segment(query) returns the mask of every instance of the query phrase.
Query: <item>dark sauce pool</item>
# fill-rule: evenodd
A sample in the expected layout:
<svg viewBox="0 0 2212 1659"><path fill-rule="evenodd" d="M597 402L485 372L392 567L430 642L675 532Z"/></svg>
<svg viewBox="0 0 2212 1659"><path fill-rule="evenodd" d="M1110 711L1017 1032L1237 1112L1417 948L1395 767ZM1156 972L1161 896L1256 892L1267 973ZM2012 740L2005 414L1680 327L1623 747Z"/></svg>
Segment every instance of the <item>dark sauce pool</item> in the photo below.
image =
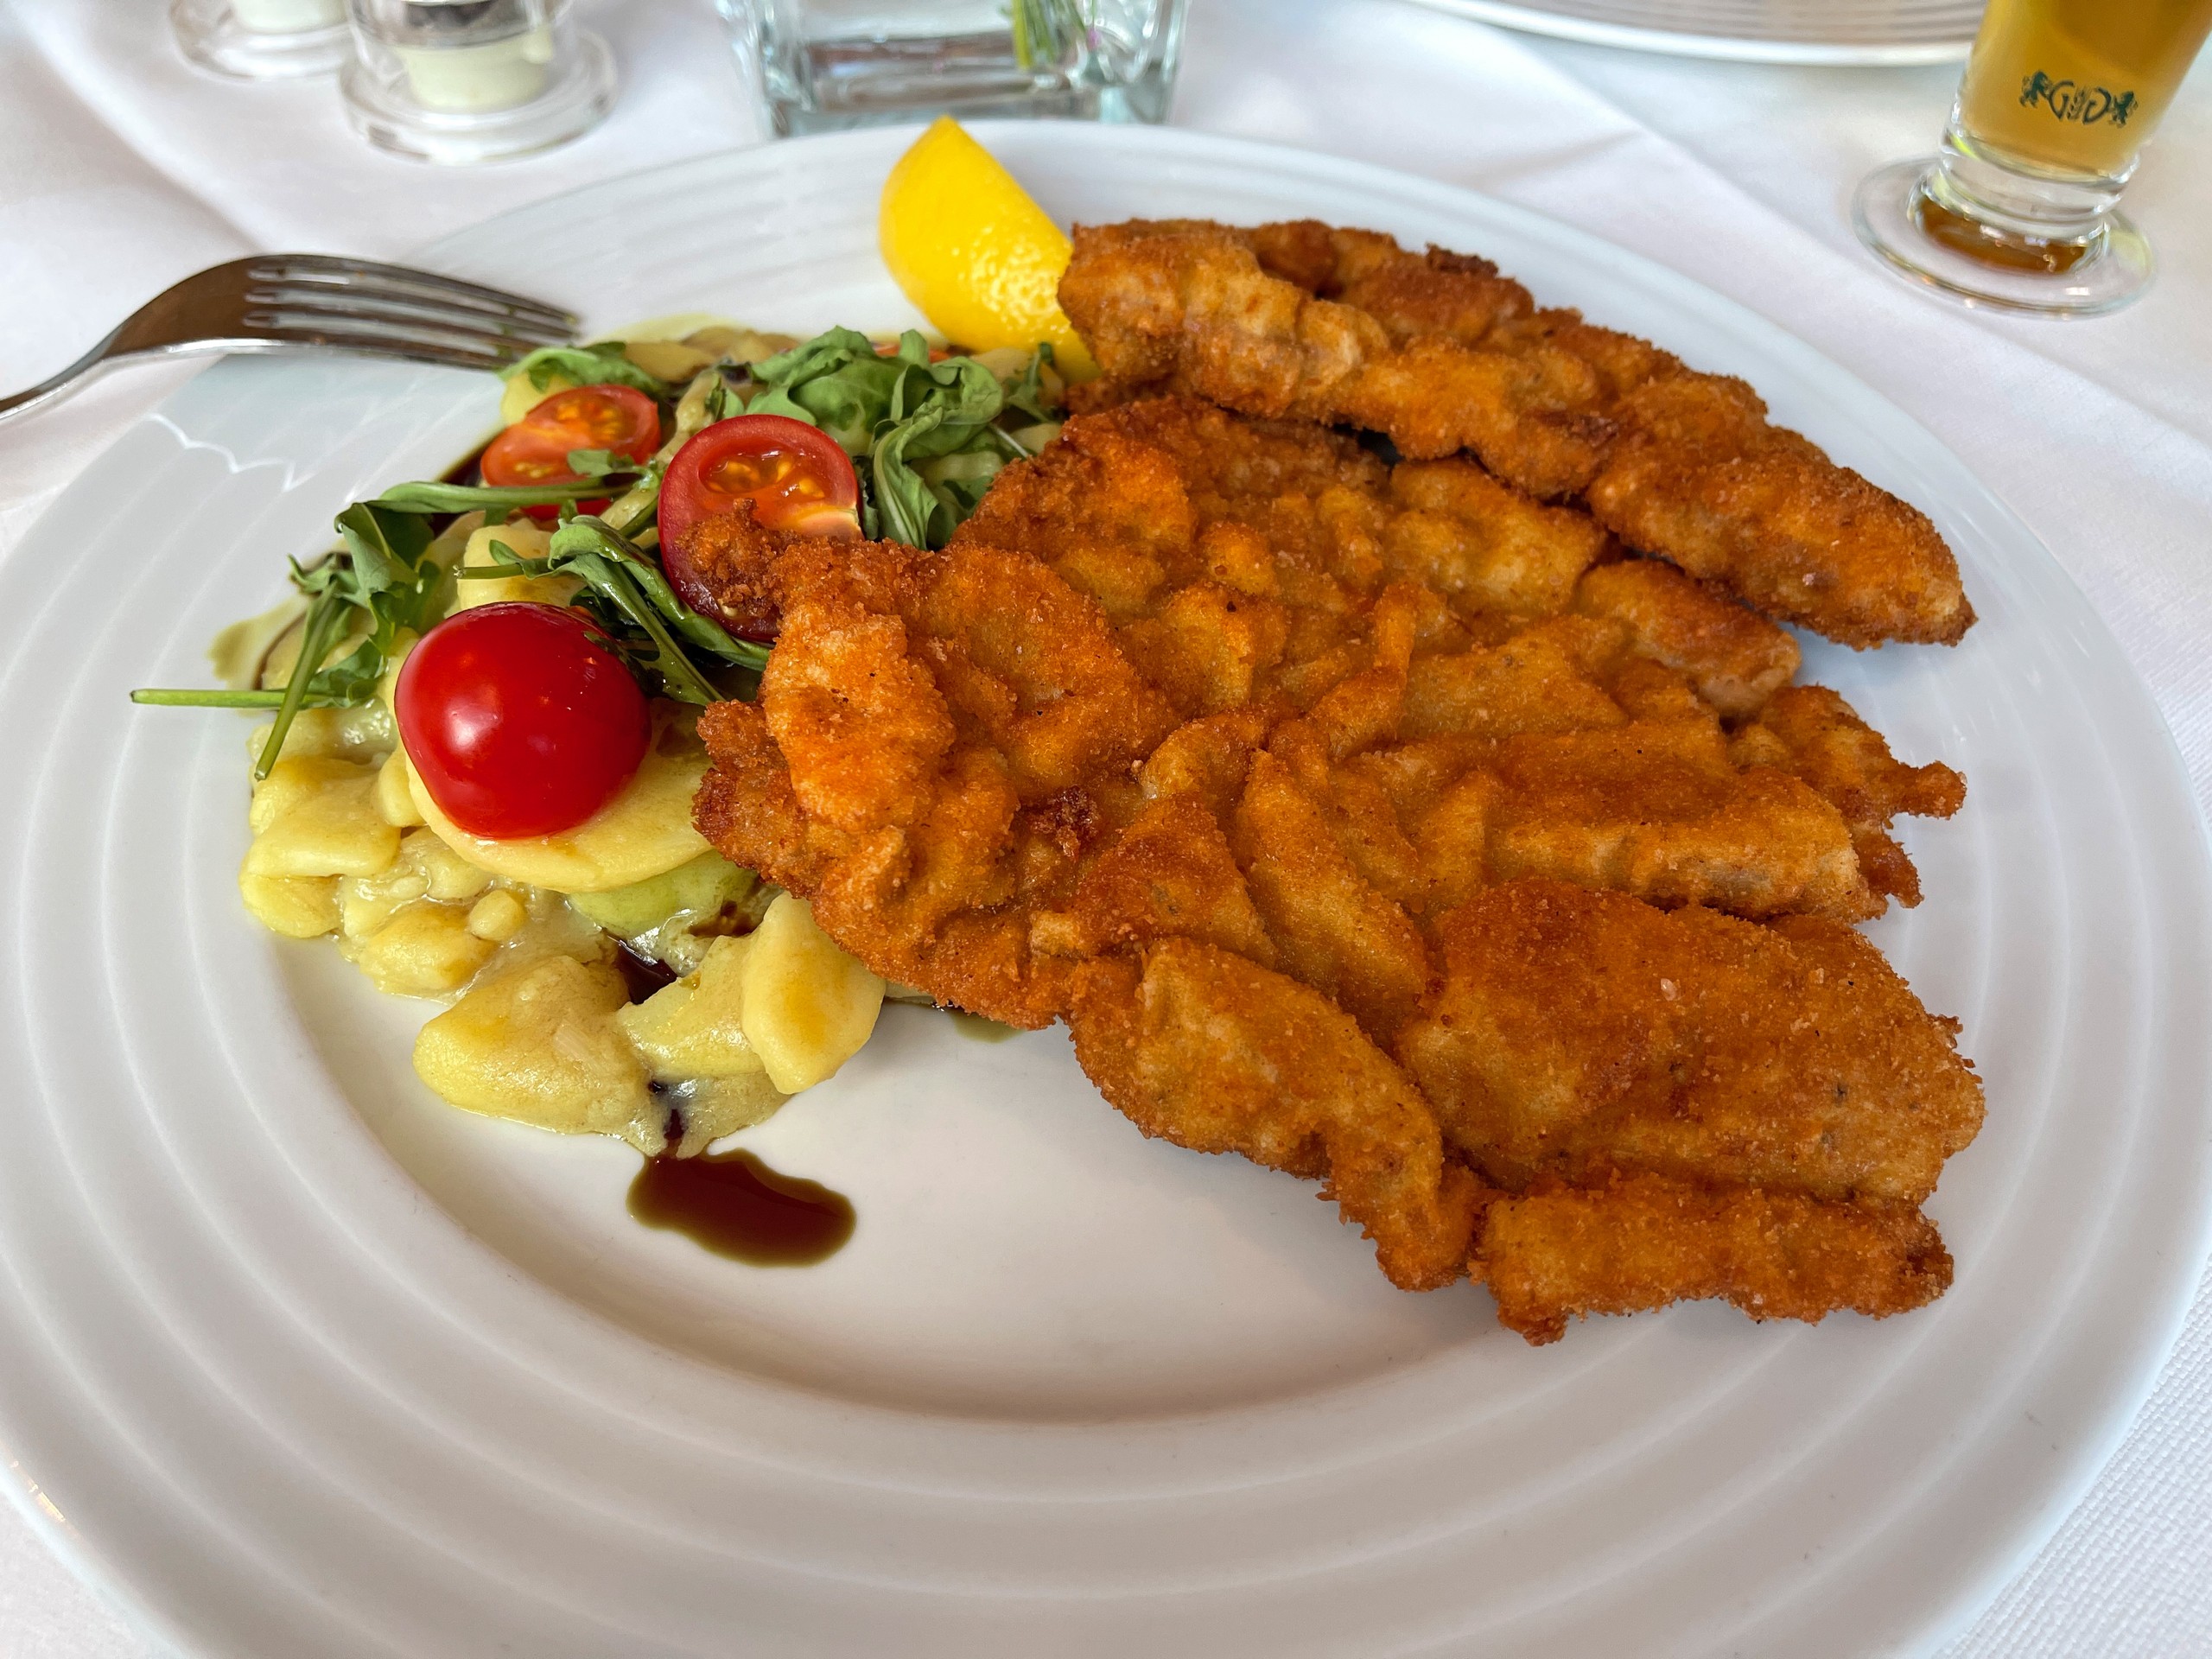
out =
<svg viewBox="0 0 2212 1659"><path fill-rule="evenodd" d="M678 1231L713 1253L758 1266L803 1266L822 1261L845 1245L855 1228L855 1211L847 1198L817 1183L779 1174L747 1151L738 1150L688 1159L650 1158L630 1186L627 1209L635 1218L647 1226Z"/></svg>
<svg viewBox="0 0 2212 1659"><path fill-rule="evenodd" d="M650 1158L630 1185L626 1207L645 1226L680 1232L711 1252L755 1266L805 1266L824 1260L847 1243L855 1226L854 1208L846 1197L813 1181L782 1175L747 1150L686 1159ZM662 963L625 948L615 954L632 1002L641 1001L677 976ZM444 483L472 485L480 482L480 462L489 439L446 471ZM434 524L440 531L453 521L449 515ZM993 1041L1000 1037L980 1031L971 1033Z"/></svg>
<svg viewBox="0 0 2212 1659"><path fill-rule="evenodd" d="M481 457L494 439L487 438L451 466L442 476L440 481L454 485L474 486L481 483L480 467Z"/></svg>

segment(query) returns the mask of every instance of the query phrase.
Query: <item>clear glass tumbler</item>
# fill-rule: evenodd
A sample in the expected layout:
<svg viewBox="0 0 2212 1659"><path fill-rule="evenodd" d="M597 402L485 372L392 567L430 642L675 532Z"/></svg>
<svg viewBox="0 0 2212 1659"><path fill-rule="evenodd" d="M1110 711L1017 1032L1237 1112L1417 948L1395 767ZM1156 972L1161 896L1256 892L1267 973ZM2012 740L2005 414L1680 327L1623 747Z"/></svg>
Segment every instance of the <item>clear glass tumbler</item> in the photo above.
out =
<svg viewBox="0 0 2212 1659"><path fill-rule="evenodd" d="M729 26L741 77L760 94L777 134L790 135L906 121L948 111L963 117L1034 116L1154 122L1164 120L1178 63L1185 0L716 0Z"/></svg>
<svg viewBox="0 0 2212 1659"><path fill-rule="evenodd" d="M2212 0L1990 0L1936 156L1896 163L1867 178L1854 201L1854 224L1861 239L1899 272L1965 302L2049 315L2093 315L2131 302L2148 284L2155 264L2147 238L2116 207L2146 143L2212 27Z"/></svg>
<svg viewBox="0 0 2212 1659"><path fill-rule="evenodd" d="M572 24L568 0L348 0L353 49L340 79L350 121L373 145L410 158L448 164L485 162L539 151L569 141L596 124L612 105L615 80L612 55L599 36Z"/></svg>

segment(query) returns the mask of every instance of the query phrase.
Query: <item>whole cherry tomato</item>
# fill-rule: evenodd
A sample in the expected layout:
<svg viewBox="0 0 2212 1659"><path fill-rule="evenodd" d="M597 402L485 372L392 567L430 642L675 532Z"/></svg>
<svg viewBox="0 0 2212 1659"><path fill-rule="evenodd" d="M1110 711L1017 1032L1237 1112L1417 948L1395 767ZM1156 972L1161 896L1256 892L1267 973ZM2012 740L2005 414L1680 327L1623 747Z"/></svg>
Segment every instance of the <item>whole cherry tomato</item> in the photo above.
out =
<svg viewBox="0 0 2212 1659"><path fill-rule="evenodd" d="M801 534L858 537L859 482L852 462L837 442L817 428L790 417L765 414L735 416L705 427L681 447L669 463L659 498L658 525L664 557L699 519L751 502L755 519L763 528Z"/></svg>
<svg viewBox="0 0 2212 1659"><path fill-rule="evenodd" d="M645 695L590 620L575 607L504 601L459 612L426 633L404 662L395 688L395 713L406 755L434 801L457 827L476 836L504 839L557 833L582 823L612 799L636 772L652 737Z"/></svg>
<svg viewBox="0 0 2212 1659"><path fill-rule="evenodd" d="M651 397L632 388L605 384L553 392L499 435L485 451L479 464L485 483L496 486L527 486L573 481L580 476L568 467L567 455L575 449L602 449L642 464L658 448L661 440L659 410ZM579 501L579 512L603 512L607 499ZM531 516L550 521L558 512L553 506L527 508Z"/></svg>

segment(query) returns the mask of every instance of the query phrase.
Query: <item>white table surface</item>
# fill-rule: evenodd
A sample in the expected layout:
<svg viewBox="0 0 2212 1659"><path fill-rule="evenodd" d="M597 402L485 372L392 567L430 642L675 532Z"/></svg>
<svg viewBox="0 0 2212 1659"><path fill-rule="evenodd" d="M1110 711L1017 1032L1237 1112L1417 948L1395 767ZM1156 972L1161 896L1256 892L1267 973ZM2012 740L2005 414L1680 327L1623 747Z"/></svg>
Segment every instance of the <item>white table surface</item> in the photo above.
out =
<svg viewBox="0 0 2212 1659"><path fill-rule="evenodd" d="M1371 160L1515 199L1637 249L1770 315L1871 381L1941 435L2044 537L2115 631L2166 711L2201 792L2212 799L2212 67L2199 65L2145 163L2128 204L2158 245L2164 271L2148 299L2118 317L2065 326L1973 315L1907 291L1859 255L1844 217L1851 188L1872 167L1933 143L1956 71L1783 68L1661 59L1510 35L1391 0L1194 0L1178 123ZM372 154L345 129L332 84L240 86L196 74L175 56L158 0L0 0L0 391L30 383L66 362L143 299L191 270L255 249L331 250L389 257L494 211L652 163L759 140L706 0L577 0L622 61L621 102L602 128L556 155L480 170L430 170ZM2093 1489L1994 1605L1945 1651L1946 1659L2212 1655L2212 1296L2204 1296L2130 1433ZM0 1505L0 1655L8 1659L137 1659L153 1651L121 1608L71 1577L25 1518ZM0 430L0 558L56 492L180 377L172 368L114 377L49 415Z"/></svg>

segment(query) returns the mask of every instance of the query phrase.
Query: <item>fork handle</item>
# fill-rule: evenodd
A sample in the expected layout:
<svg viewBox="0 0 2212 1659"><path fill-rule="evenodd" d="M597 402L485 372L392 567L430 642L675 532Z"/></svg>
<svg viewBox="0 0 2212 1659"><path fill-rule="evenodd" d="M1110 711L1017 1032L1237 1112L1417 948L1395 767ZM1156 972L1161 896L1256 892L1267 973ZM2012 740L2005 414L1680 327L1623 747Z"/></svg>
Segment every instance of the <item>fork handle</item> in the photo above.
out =
<svg viewBox="0 0 2212 1659"><path fill-rule="evenodd" d="M0 423L36 406L54 399L77 382L89 377L111 360L108 355L120 329L101 340L82 357L47 379L19 393L0 398Z"/></svg>
<svg viewBox="0 0 2212 1659"><path fill-rule="evenodd" d="M114 367L188 358L267 352L270 344L251 340L219 338L178 342L149 349L114 349L124 331L119 328L83 356L52 377L23 391L0 399L0 424L64 397L79 384Z"/></svg>

